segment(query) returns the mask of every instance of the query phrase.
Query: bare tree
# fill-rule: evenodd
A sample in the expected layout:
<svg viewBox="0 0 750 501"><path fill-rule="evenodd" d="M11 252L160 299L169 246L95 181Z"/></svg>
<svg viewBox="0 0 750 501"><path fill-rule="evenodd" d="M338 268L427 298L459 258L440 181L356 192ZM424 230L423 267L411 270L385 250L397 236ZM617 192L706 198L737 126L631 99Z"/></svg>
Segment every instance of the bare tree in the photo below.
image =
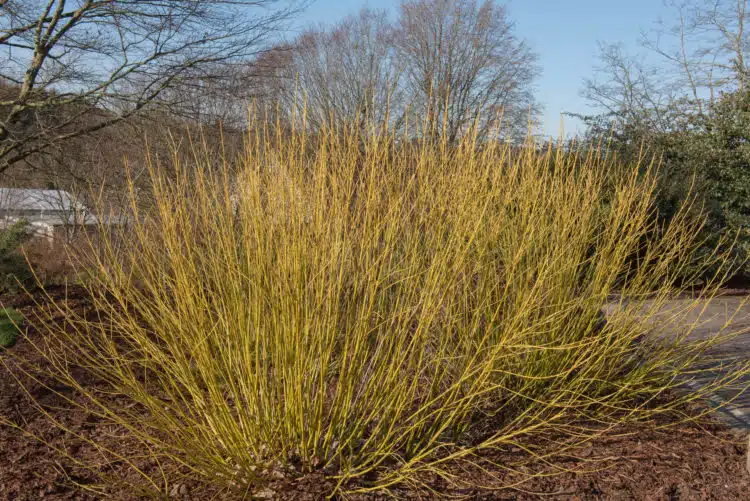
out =
<svg viewBox="0 0 750 501"><path fill-rule="evenodd" d="M254 107L270 112L268 118L272 118L282 97L292 94L296 77L292 69L293 52L290 45L282 42L258 54L251 60L232 64L225 62L189 70L179 83L164 91L158 100L169 104L168 108L171 115L187 119L191 122L204 125L221 124L223 129L243 130L247 127L248 113Z"/></svg>
<svg viewBox="0 0 750 501"><path fill-rule="evenodd" d="M251 66L244 64L226 64L220 63L202 68L198 68L187 71L179 83L164 91L159 98L160 102L169 104L170 114L201 124L216 124L221 123L224 128L242 129L245 125L247 117L247 105L255 98L255 79L251 73Z"/></svg>
<svg viewBox="0 0 750 501"><path fill-rule="evenodd" d="M288 43L282 43L265 52L253 61L251 73L254 77L253 82L254 91L252 112L259 118L266 119L270 124L281 118L286 119L289 109L282 109L282 103L286 106L285 102L286 98L295 92L297 78L296 73L292 70L294 54L293 45ZM277 116L278 112L282 116Z"/></svg>
<svg viewBox="0 0 750 501"><path fill-rule="evenodd" d="M748 76L746 57L750 40L745 28L749 14L746 0L667 0L666 4L674 15L674 22L660 20L652 33L643 33L641 43L662 57L696 106L698 113L703 113L705 104L714 105L721 91L745 89Z"/></svg>
<svg viewBox="0 0 750 501"><path fill-rule="evenodd" d="M747 62L750 37L746 27L750 14L747 0L665 0L667 11L671 15L668 20L660 19L654 29L642 32L639 42L645 53L634 56L626 54L619 45L605 44L600 45L600 59L602 64L597 70L596 78L585 80L582 94L599 109L622 120L631 120L650 113L653 125L662 130L683 126L692 118L705 119L708 109L715 106L722 93L746 89L748 76Z"/></svg>
<svg viewBox="0 0 750 501"><path fill-rule="evenodd" d="M674 125L673 121L679 101L677 88L669 81L665 81L658 68L645 63L643 56L626 54L622 45L618 43L611 44L599 43L599 64L594 70L594 76L584 79L584 86L581 94L608 118L629 124L632 129L644 130L665 131Z"/></svg>
<svg viewBox="0 0 750 501"><path fill-rule="evenodd" d="M392 42L393 28L388 20L386 12L363 9L357 15L348 17L333 26L307 30L293 44L285 79L284 103L287 109L295 108L297 116L301 115L302 107L306 107L306 116L310 126L317 127L332 120L337 123L357 124L363 128L370 126L381 127L386 124L392 127L397 127L403 115L402 95L399 83L402 70L395 56Z"/></svg>
<svg viewBox="0 0 750 501"><path fill-rule="evenodd" d="M524 41L517 38L504 8L491 0L485 0L480 4L475 0L406 0L401 5L401 12L396 40L399 55L406 67L406 84L415 117L426 117L428 127L440 132L444 129L449 139L454 140L479 117L480 133L488 133L497 114L503 113L504 133L510 135L526 135L528 119L534 117L537 111L533 90L533 83L539 72L536 62L537 58Z"/></svg>
<svg viewBox="0 0 750 501"><path fill-rule="evenodd" d="M272 37L302 6L302 0L8 0L0 4L0 173L15 163L43 153L56 144L99 130L162 105L179 104L171 101L167 90L183 85L198 75L203 79L226 80L232 72L214 72L224 64L237 64L251 59L266 48Z"/></svg>

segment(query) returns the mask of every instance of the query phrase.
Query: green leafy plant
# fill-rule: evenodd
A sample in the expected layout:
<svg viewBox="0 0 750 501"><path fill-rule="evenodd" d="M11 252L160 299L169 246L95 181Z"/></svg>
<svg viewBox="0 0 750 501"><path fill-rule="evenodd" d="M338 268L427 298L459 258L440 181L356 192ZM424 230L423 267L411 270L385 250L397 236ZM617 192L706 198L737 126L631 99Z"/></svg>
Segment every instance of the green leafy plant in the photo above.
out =
<svg viewBox="0 0 750 501"><path fill-rule="evenodd" d="M23 286L33 283L33 274L25 258L21 253L19 249L22 244L31 238L31 234L29 230L29 224L26 220L22 219L4 229L0 230L0 291L7 292L18 292L19 286Z"/></svg>
<svg viewBox="0 0 750 501"><path fill-rule="evenodd" d="M12 308L2 308L0 311L0 349L5 349L10 348L15 345L19 331L18 327L23 320L24 317L19 312Z"/></svg>
<svg viewBox="0 0 750 501"><path fill-rule="evenodd" d="M603 141L626 163L637 163L643 158L655 158L660 164L657 190L653 202L656 209L655 216L660 223L668 223L680 210L681 205L689 203L697 213L701 211L706 217L706 223L700 231L705 242L703 253L710 253L717 245L732 242L732 260L739 265L736 272L750 278L750 152L750 92L739 90L722 94L715 104L700 114L682 114L670 120L673 125L663 131L613 113L591 117L582 117L588 126L588 134L596 140ZM709 274L716 270L707 270Z"/></svg>

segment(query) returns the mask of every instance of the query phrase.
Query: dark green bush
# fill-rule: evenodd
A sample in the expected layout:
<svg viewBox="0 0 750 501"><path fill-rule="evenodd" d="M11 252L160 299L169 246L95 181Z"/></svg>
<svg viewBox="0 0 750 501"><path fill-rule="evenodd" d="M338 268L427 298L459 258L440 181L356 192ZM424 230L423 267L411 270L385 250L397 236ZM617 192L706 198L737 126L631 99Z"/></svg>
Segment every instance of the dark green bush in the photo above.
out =
<svg viewBox="0 0 750 501"><path fill-rule="evenodd" d="M11 308L0 308L0 350L14 346L19 332L18 326L23 319L23 316L15 310Z"/></svg>
<svg viewBox="0 0 750 501"><path fill-rule="evenodd" d="M33 274L25 258L20 251L20 246L31 238L30 225L26 220L21 220L0 231L0 292L17 292L20 286L30 285L33 281Z"/></svg>
<svg viewBox="0 0 750 501"><path fill-rule="evenodd" d="M642 156L653 158L660 163L660 185L654 201L659 224L669 223L682 205L690 197L695 197L695 211L703 210L706 220L702 236L705 240L705 251L709 252L722 242L737 240L731 249L737 264L737 275L746 279L750 277L750 156L750 92L738 91L725 94L701 116L693 115L674 121L674 125L664 130L656 130L652 127L629 123L611 115L583 117L589 128L589 139L600 140L626 164L633 164Z"/></svg>

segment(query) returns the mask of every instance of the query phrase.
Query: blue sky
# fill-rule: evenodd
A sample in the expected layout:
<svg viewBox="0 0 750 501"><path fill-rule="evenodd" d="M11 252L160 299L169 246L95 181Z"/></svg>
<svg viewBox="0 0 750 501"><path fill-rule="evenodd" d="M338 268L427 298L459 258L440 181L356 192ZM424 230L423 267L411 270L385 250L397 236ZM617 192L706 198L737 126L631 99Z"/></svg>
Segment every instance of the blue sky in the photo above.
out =
<svg viewBox="0 0 750 501"><path fill-rule="evenodd" d="M510 20L516 24L516 33L528 42L539 56L539 62L542 68L542 75L537 82L537 97L544 107L543 117L545 133L556 137L562 111L587 113L592 111L579 95L583 79L591 74L597 63L597 41L622 42L635 53L638 49L636 43L641 29L649 29L665 10L661 0L509 0L499 2L507 7ZM314 0L301 19L302 23L325 23L334 22L348 14L357 12L361 7L386 8L395 15L401 0ZM566 119L565 134L575 134L578 128L575 120Z"/></svg>

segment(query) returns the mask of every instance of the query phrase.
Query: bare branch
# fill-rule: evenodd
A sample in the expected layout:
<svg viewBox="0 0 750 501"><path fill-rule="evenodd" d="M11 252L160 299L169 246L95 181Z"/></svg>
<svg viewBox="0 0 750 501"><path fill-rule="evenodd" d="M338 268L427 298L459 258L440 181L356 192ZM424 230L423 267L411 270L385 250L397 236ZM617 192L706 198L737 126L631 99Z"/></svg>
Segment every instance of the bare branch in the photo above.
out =
<svg viewBox="0 0 750 501"><path fill-rule="evenodd" d="M504 115L504 132L526 135L528 116L533 116L537 109L533 94L533 82L538 73L535 54L513 34L513 25L508 21L504 8L489 0L479 3L475 0L411 0L403 2L396 40L399 56L405 61L408 92L411 98L411 107L416 115L426 117L428 127L437 132L445 130L450 140L454 140L480 117L480 135L489 133L497 113Z"/></svg>
<svg viewBox="0 0 750 501"><path fill-rule="evenodd" d="M0 162L0 172L58 142L90 133L159 106L169 106L169 90L182 83L189 75L202 74L209 78L221 79L227 77L220 67L247 64L272 45L273 38L304 5L306 0L83 0L75 2L60 0L7 0L0 10Z"/></svg>

